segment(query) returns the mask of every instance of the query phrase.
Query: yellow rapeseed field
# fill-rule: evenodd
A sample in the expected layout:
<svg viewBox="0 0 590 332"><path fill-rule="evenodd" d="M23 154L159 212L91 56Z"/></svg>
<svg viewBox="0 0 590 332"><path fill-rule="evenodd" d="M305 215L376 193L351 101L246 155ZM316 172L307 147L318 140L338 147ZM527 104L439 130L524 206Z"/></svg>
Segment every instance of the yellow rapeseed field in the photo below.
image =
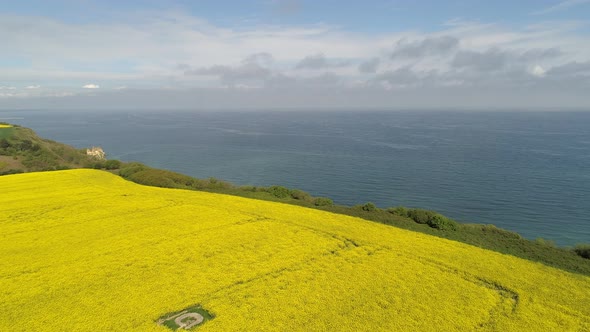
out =
<svg viewBox="0 0 590 332"><path fill-rule="evenodd" d="M294 206L216 194L139 186L105 172L90 170L72 170L0 176L0 331L171 331L156 322L165 315L198 305L215 317L195 327L199 331L590 331L590 277L565 272L536 263L451 241L345 216Z"/></svg>
<svg viewBox="0 0 590 332"><path fill-rule="evenodd" d="M0 124L0 129L3 128L10 128L13 126L5 124Z"/></svg>

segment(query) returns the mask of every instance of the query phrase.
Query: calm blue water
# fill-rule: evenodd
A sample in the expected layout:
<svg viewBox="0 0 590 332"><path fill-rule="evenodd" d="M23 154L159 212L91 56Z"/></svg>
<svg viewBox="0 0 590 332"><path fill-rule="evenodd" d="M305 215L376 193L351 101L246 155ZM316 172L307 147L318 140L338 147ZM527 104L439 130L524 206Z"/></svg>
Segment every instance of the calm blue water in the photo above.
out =
<svg viewBox="0 0 590 332"><path fill-rule="evenodd" d="M217 177L238 184L267 185L278 184L333 198L337 203L349 205L371 201L382 207L401 205L432 209L463 222L490 223L518 232L531 239L539 237L550 239L561 245L590 242L590 112L294 112L111 112L0 111L0 120L31 127L42 136L79 147L101 145L112 159L133 160L199 177Z"/></svg>

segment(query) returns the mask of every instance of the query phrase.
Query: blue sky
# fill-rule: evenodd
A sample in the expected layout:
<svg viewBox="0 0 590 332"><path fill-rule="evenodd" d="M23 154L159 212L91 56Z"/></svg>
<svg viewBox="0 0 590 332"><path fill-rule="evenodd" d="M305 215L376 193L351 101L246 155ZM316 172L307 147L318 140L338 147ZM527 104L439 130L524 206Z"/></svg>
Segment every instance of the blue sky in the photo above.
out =
<svg viewBox="0 0 590 332"><path fill-rule="evenodd" d="M506 24L521 25L539 21L539 15L550 19L587 20L590 13L590 1L523 0L519 1L495 1L473 0L438 1L405 1L397 0L349 1L327 0L322 1L272 0L246 1L225 0L177 1L82 1L17 1L3 4L3 11L14 14L43 16L70 22L115 22L126 13L138 11L182 10L195 16L205 18L218 25L238 26L245 21L256 22L263 24L312 24L320 22L337 25L355 31L378 32L408 29L437 30L444 21L461 18L471 20L501 22ZM547 13L536 14L547 9ZM563 7L552 8L559 5Z"/></svg>
<svg viewBox="0 0 590 332"><path fill-rule="evenodd" d="M486 1L404 1L400 0L350 1L263 0L255 1L122 1L65 0L61 1L24 1L4 3L0 10L0 37L3 41L0 54L0 108L54 107L73 108L134 108L165 107L178 108L365 107L388 108L534 108L590 108L590 98L586 96L590 83L590 0Z"/></svg>

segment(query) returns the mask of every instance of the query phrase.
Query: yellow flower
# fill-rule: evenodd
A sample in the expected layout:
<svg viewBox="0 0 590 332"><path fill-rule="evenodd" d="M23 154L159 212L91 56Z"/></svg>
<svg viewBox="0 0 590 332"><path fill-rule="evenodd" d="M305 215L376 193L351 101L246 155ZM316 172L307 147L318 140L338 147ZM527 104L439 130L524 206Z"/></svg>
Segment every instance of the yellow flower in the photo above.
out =
<svg viewBox="0 0 590 332"><path fill-rule="evenodd" d="M197 331L468 331L478 329L486 331L590 331L590 278L460 243L345 216L289 205L209 193L140 186L106 172L91 170L90 169L0 176L0 331L170 331L157 323L159 318L198 305L215 317L197 327Z"/></svg>

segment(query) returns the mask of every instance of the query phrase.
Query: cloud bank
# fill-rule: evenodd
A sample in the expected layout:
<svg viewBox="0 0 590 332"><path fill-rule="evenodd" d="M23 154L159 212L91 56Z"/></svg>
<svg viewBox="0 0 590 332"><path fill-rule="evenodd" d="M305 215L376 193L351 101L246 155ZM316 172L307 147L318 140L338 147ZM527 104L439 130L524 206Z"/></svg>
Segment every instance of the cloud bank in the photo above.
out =
<svg viewBox="0 0 590 332"><path fill-rule="evenodd" d="M10 54L2 53L0 57L28 59L29 66L0 67L0 108L53 106L60 107L148 108L338 107L425 108L473 107L477 108L518 107L590 107L590 99L585 91L590 91L590 36L581 32L586 25L572 21L541 23L517 28L488 23L449 21L433 32L397 31L385 33L362 34L323 24L288 26L246 25L234 28L222 27L182 12L143 13L106 25L80 24L44 18L9 15L0 15L0 37Z"/></svg>

